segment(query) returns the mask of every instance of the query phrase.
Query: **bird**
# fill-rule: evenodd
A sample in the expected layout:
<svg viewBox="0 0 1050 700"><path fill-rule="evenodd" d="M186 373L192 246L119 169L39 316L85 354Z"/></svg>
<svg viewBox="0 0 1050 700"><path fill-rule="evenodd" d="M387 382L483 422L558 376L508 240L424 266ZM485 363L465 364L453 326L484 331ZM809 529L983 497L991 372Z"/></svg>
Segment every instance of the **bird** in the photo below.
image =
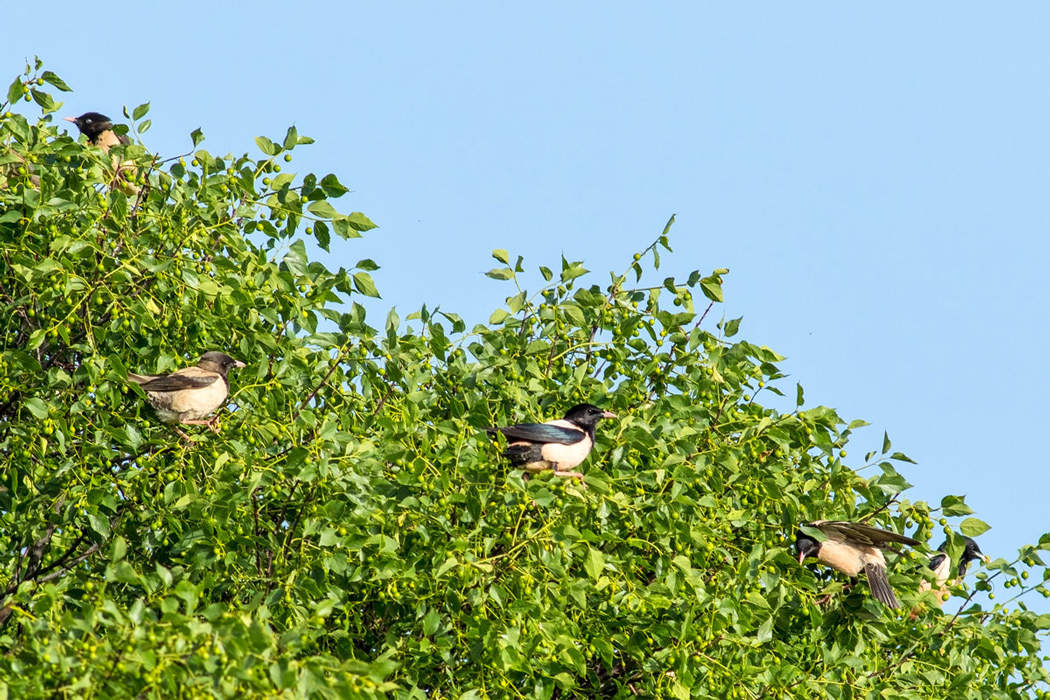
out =
<svg viewBox="0 0 1050 700"><path fill-rule="evenodd" d="M825 537L824 541L820 541L800 528L796 535L796 545L800 565L808 557L815 557L821 562L851 577L851 584L855 583L861 569L865 572L872 596L890 608L898 608L900 605L889 583L886 572L886 563L882 550L895 543L913 546L920 544L917 540L900 534L853 522L820 520L808 524L807 527L819 530Z"/></svg>
<svg viewBox="0 0 1050 700"><path fill-rule="evenodd" d="M67 121L72 122L87 138L89 145L96 146L107 155L112 146L120 145L125 146L130 144L130 140L126 134L117 134L113 129L113 123L108 117L97 112L88 112L77 117L63 117ZM114 176L110 186L118 188L130 196L138 195L141 189L131 181L135 180L136 170L134 161L128 159L123 162L114 154L111 159Z"/></svg>
<svg viewBox="0 0 1050 700"><path fill-rule="evenodd" d="M965 575L970 563L976 559L980 559L987 564L990 558L982 552L975 540L969 537L964 537L964 548L956 570L956 577L950 580L951 570L951 561L946 552L948 542L946 540L938 547L937 552L930 560L928 566L934 573L937 591L938 605L942 604L948 598L948 588L958 584ZM918 589L920 593L930 591L933 587L930 581L924 579L920 584Z"/></svg>
<svg viewBox="0 0 1050 700"><path fill-rule="evenodd" d="M588 403L583 403L570 408L563 418L543 423L529 423L498 427L484 428L490 434L502 433L508 440L508 444L502 455L514 465L523 468L528 474L550 469L556 476L583 479L583 474L572 470L584 461L594 446L596 426L604 418L617 418L616 414L606 411Z"/></svg>
<svg viewBox="0 0 1050 700"><path fill-rule="evenodd" d="M128 379L142 387L162 422L201 425L205 425L213 432L218 432L215 426L216 416L209 418L225 401L229 392L229 381L226 375L230 369L244 367L244 363L218 351L205 352L195 366L186 367L169 374L149 375L128 374ZM176 426L176 430L185 440L190 438Z"/></svg>
<svg viewBox="0 0 1050 700"><path fill-rule="evenodd" d="M86 136L89 144L100 148L103 152L108 153L110 147L117 145L128 145L130 141L126 134L117 134L113 129L113 122L107 117L97 112L88 112L76 117L64 117L65 120L75 124L80 132Z"/></svg>

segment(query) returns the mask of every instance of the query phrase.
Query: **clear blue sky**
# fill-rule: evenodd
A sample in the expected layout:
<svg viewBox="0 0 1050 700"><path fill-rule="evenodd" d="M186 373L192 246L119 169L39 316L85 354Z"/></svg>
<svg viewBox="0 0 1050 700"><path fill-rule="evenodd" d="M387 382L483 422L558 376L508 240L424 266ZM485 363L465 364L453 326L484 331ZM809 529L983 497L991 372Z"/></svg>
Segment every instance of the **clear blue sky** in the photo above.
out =
<svg viewBox="0 0 1050 700"><path fill-rule="evenodd" d="M1042 400L1050 393L1047 367L1050 240L1049 5L1044 3L806 4L669 3L657 10L634 3L370 3L175 4L59 2L41 8L20 2L5 9L0 66L11 78L36 53L74 88L62 115L94 110L118 117L122 106L153 102L147 145L169 156L189 149L188 132L200 126L215 153L254 151L254 135L281 136L291 123L318 143L296 151L295 171L335 172L351 190L342 207L364 212L382 227L336 250L339 264L371 256L384 267L375 276L386 301L405 313L425 302L482 321L508 291L485 276L492 247L522 254L531 266L583 258L601 284L676 213L668 275L727 266L725 316L744 316L741 336L787 355L785 392L801 381L810 405L824 404L871 423L851 446L851 461L880 445L883 430L920 465L906 469L913 501L960 493L994 529L980 539L986 553L1011 559L1016 548L1050 529L1045 503L1050 487Z"/></svg>

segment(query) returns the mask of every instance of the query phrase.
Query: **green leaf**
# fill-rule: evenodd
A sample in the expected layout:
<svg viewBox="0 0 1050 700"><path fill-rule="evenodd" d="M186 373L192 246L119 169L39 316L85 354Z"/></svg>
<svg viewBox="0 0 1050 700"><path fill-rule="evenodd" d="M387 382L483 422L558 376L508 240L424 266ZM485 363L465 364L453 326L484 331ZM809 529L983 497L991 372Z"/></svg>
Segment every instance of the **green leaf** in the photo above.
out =
<svg viewBox="0 0 1050 700"><path fill-rule="evenodd" d="M891 442L888 436L888 432L884 432L884 437L882 445L882 449L881 451L883 455L889 452L891 448Z"/></svg>
<svg viewBox="0 0 1050 700"><path fill-rule="evenodd" d="M605 562L603 554L598 550L589 546L584 562L584 568L588 575L594 580L598 580L605 568Z"/></svg>
<svg viewBox="0 0 1050 700"><path fill-rule="evenodd" d="M560 278L563 283L566 283L575 279L587 273L587 271L580 262L567 262L563 256L562 261L562 270Z"/></svg>
<svg viewBox="0 0 1050 700"><path fill-rule="evenodd" d="M665 239L672 227L675 222L675 216L676 215L672 214L662 231L661 238L663 240ZM666 248L666 242L665 245Z"/></svg>
<svg viewBox="0 0 1050 700"><path fill-rule="evenodd" d="M972 514L974 511L965 504L963 497L951 495L947 495L941 501L941 508L944 515L949 517L954 516L958 516Z"/></svg>
<svg viewBox="0 0 1050 700"><path fill-rule="evenodd" d="M54 73L50 71L44 71L40 77L46 82L63 92L71 92L71 88L58 76Z"/></svg>
<svg viewBox="0 0 1050 700"><path fill-rule="evenodd" d="M23 404L35 418L42 420L48 416L48 407L41 399L34 397L27 400Z"/></svg>
<svg viewBox="0 0 1050 700"><path fill-rule="evenodd" d="M22 99L23 91L22 93L23 85L21 78L16 78L9 87L7 95L7 102L11 103L15 103Z"/></svg>
<svg viewBox="0 0 1050 700"><path fill-rule="evenodd" d="M336 209L328 202L324 200L310 203L308 210L309 212L314 215L324 219L333 219L340 216Z"/></svg>
<svg viewBox="0 0 1050 700"><path fill-rule="evenodd" d="M326 174L318 184L327 196L333 198L337 198L348 192L348 189L340 183L337 177L333 174Z"/></svg>
<svg viewBox="0 0 1050 700"><path fill-rule="evenodd" d="M741 318L737 318L725 322L723 330L725 337L733 337L738 333L739 327L742 320Z"/></svg>
<svg viewBox="0 0 1050 700"><path fill-rule="evenodd" d="M127 550L127 544L125 539L118 535L113 538L111 546L111 554L110 559L113 563L121 560L125 557Z"/></svg>
<svg viewBox="0 0 1050 700"><path fill-rule="evenodd" d="M157 574L166 588L170 588L173 582L173 577L170 570L159 563L156 563L155 568Z"/></svg>
<svg viewBox="0 0 1050 700"><path fill-rule="evenodd" d="M290 126L287 131L283 144L283 150L291 150L299 143L299 139L296 127L294 126Z"/></svg>
<svg viewBox="0 0 1050 700"><path fill-rule="evenodd" d="M149 111L150 107L150 103L146 102L135 107L133 111L132 118L134 121L138 121L144 117Z"/></svg>
<svg viewBox="0 0 1050 700"><path fill-rule="evenodd" d="M764 621L760 627L755 637L754 642L757 645L765 644L772 640L773 636L773 618L771 617Z"/></svg>
<svg viewBox="0 0 1050 700"><path fill-rule="evenodd" d="M514 271L510 267L506 268L495 268L485 273L487 277L499 280L509 280L515 277Z"/></svg>
<svg viewBox="0 0 1050 700"><path fill-rule="evenodd" d="M89 512L86 516L89 524L92 530L104 539L108 538L110 534L110 524L108 518L99 517L97 514Z"/></svg>
<svg viewBox="0 0 1050 700"><path fill-rule="evenodd" d="M357 272L353 274L354 286L358 292L366 296L379 298L380 296L376 287L371 277L365 272Z"/></svg>
<svg viewBox="0 0 1050 700"><path fill-rule="evenodd" d="M367 216L359 212L353 212L346 216L346 220L353 229L357 231L364 232L377 228L377 225L370 220Z"/></svg>
<svg viewBox="0 0 1050 700"><path fill-rule="evenodd" d="M430 609L423 618L422 627L424 634L429 636L435 634L440 629L441 625L440 617L434 609Z"/></svg>
<svg viewBox="0 0 1050 700"><path fill-rule="evenodd" d="M976 518L971 517L963 520L960 525L960 530L963 535L970 537L976 537L991 529L988 524Z"/></svg>
<svg viewBox="0 0 1050 700"><path fill-rule="evenodd" d="M126 561L121 560L112 565L110 572L113 580L128 584L138 584L140 579L137 573L131 565Z"/></svg>
<svg viewBox="0 0 1050 700"><path fill-rule="evenodd" d="M827 535L821 530L819 528L813 527L807 524L799 527L801 531L820 542L823 542L827 540Z"/></svg>
<svg viewBox="0 0 1050 700"><path fill-rule="evenodd" d="M718 275L714 275L702 279L700 282L701 289L704 295L709 299L715 302L723 302L723 296L721 279Z"/></svg>
<svg viewBox="0 0 1050 700"><path fill-rule="evenodd" d="M275 156L279 151L278 147L269 138L262 136L256 136L255 141L257 146L266 156Z"/></svg>
<svg viewBox="0 0 1050 700"><path fill-rule="evenodd" d="M319 245L323 250L328 251L330 250L330 243L331 239L330 235L329 228L323 221L317 221L313 227L313 234Z"/></svg>
<svg viewBox="0 0 1050 700"><path fill-rule="evenodd" d="M305 247L305 243L301 240L297 240L293 242L283 260L285 264L292 273L297 276L303 276L307 274L308 266L308 255Z"/></svg>
<svg viewBox="0 0 1050 700"><path fill-rule="evenodd" d="M506 250L502 249L494 249L492 252L492 257L502 263L509 265L509 254Z"/></svg>
<svg viewBox="0 0 1050 700"><path fill-rule="evenodd" d="M43 114L49 114L57 110L57 108L63 103L55 103L49 93L44 92L36 89L32 89L31 94L34 101L41 107Z"/></svg>
<svg viewBox="0 0 1050 700"><path fill-rule="evenodd" d="M193 143L194 148L200 144L205 138L200 128L197 128L191 132L191 139Z"/></svg>

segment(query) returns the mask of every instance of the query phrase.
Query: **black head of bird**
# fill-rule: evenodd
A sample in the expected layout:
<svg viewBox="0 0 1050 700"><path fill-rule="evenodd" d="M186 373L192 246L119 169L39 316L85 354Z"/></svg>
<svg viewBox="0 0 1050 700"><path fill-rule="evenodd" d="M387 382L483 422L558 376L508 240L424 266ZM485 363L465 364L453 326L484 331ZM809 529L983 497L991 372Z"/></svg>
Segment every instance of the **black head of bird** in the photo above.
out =
<svg viewBox="0 0 1050 700"><path fill-rule="evenodd" d="M969 537L964 537L964 549L959 561L957 569L957 575L961 578L965 576L970 563L979 559L986 563L990 560L988 556L983 553L976 541ZM931 569L937 570L947 556L946 553L948 541L946 539L936 550L941 553L931 558L929 565Z"/></svg>
<svg viewBox="0 0 1050 700"><path fill-rule="evenodd" d="M588 403L573 406L565 415L562 419L577 426L591 434L593 434L598 423L604 418L616 418L616 414L609 411L606 411Z"/></svg>
<svg viewBox="0 0 1050 700"><path fill-rule="evenodd" d="M106 150L113 145L126 145L131 142L125 134L117 135L113 130L114 124L108 117L97 112L88 112L76 117L65 117L64 119L76 125L80 132L85 135L89 143L101 147Z"/></svg>
<svg viewBox="0 0 1050 700"><path fill-rule="evenodd" d="M85 135L89 141L94 142L102 132L113 128L113 122L107 117L97 112L88 112L77 117L65 117L64 119L76 125L81 133Z"/></svg>
<svg viewBox="0 0 1050 700"><path fill-rule="evenodd" d="M201 356L197 366L203 369L215 372L224 377L228 374L229 370L236 367L245 367L244 363L237 360L222 352L216 351L210 351Z"/></svg>
<svg viewBox="0 0 1050 700"><path fill-rule="evenodd" d="M813 537L804 533L803 531L799 530L796 536L796 548L798 552L798 560L801 565L806 558L818 558L822 543Z"/></svg>

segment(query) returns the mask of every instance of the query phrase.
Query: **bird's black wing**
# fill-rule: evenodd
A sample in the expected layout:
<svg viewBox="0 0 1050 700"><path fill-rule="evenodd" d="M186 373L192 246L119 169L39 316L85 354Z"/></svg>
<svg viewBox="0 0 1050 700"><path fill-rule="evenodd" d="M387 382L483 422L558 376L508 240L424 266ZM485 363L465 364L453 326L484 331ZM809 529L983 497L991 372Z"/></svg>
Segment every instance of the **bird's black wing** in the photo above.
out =
<svg viewBox="0 0 1050 700"><path fill-rule="evenodd" d="M882 547L889 543L895 543L913 546L920 544L917 540L897 533L857 523L844 521L817 521L809 525L820 530L831 539L841 540L847 540L860 544Z"/></svg>
<svg viewBox="0 0 1050 700"><path fill-rule="evenodd" d="M154 392L169 392L185 390L201 389L212 385L219 378L217 374L199 375L191 375L174 373L166 375L161 375L151 378L147 381L140 384L144 390Z"/></svg>
<svg viewBox="0 0 1050 700"><path fill-rule="evenodd" d="M554 443L566 445L573 445L584 439L586 435L585 431L549 424L543 424L529 423L503 427L489 428L485 429L490 432L501 432L509 439L538 443Z"/></svg>

